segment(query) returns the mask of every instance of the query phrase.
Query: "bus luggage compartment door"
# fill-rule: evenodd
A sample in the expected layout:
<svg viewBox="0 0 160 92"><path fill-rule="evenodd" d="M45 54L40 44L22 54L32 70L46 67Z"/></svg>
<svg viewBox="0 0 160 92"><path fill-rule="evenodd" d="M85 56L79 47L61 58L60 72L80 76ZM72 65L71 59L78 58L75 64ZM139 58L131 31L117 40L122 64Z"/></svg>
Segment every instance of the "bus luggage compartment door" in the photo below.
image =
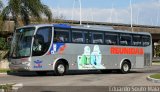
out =
<svg viewBox="0 0 160 92"><path fill-rule="evenodd" d="M144 57L142 56L137 56L136 59L136 63L135 68L144 68Z"/></svg>

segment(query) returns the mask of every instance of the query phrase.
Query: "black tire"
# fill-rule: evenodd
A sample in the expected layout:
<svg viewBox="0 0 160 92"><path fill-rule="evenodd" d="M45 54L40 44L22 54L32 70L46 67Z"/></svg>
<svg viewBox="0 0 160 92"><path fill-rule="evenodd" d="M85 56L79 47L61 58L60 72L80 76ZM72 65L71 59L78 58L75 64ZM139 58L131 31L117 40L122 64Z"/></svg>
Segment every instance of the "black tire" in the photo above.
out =
<svg viewBox="0 0 160 92"><path fill-rule="evenodd" d="M120 71L122 74L125 74L130 72L131 66L129 62L125 61L122 63L122 65Z"/></svg>
<svg viewBox="0 0 160 92"><path fill-rule="evenodd" d="M36 71L37 75L41 76L45 76L47 73L47 71Z"/></svg>
<svg viewBox="0 0 160 92"><path fill-rule="evenodd" d="M56 76L63 76L65 73L66 75L66 73L68 69L67 70L67 65L66 65L62 62L60 61L59 60L55 66L55 68L54 72Z"/></svg>
<svg viewBox="0 0 160 92"><path fill-rule="evenodd" d="M111 70L101 70L100 69L101 73L105 74L106 73L111 73L113 71Z"/></svg>

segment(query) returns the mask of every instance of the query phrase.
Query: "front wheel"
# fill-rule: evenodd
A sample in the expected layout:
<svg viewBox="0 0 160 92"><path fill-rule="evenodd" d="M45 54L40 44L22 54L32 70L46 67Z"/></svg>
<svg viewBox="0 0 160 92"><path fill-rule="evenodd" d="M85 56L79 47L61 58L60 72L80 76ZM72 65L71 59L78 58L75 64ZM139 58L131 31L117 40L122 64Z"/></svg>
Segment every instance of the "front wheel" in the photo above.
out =
<svg viewBox="0 0 160 92"><path fill-rule="evenodd" d="M66 65L62 62L58 62L55 67L55 75L58 76L62 76L66 73L67 69L67 65Z"/></svg>
<svg viewBox="0 0 160 92"><path fill-rule="evenodd" d="M125 74L129 72L130 70L130 63L126 61L125 60L122 64L121 69L120 68L121 73Z"/></svg>

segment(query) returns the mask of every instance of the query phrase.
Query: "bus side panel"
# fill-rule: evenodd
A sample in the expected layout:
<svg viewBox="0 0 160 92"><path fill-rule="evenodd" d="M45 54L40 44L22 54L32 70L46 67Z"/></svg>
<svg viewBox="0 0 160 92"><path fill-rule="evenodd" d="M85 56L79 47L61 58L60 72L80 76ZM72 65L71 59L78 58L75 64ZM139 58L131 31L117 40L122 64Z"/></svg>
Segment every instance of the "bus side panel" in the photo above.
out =
<svg viewBox="0 0 160 92"><path fill-rule="evenodd" d="M145 63L144 63L144 55L134 55L130 54L126 55L120 54L111 54L111 50L110 52L111 46L101 45L96 45L88 44L90 45L82 44L64 44L66 45L61 47L65 47L61 53L60 50L61 48L54 53L54 60L62 58L63 59L67 60L69 64L69 69L72 70L78 70L76 69L83 70L101 69L120 69L121 67L121 63L126 59L130 61L132 66L131 68L143 68ZM144 49L145 53L145 54L151 52L149 51L145 50L148 48ZM120 48L123 46L115 46ZM145 56L146 58L150 59L150 57L147 57ZM136 48L134 47L128 47L131 48ZM150 64L150 60L146 62L149 62Z"/></svg>
<svg viewBox="0 0 160 92"><path fill-rule="evenodd" d="M136 54L137 55L133 54L123 54L123 51L122 52L118 50L117 49L117 53L120 53L118 54L113 54L109 51L108 52L106 49L107 46L107 48L108 50L111 50L112 46L108 46L108 48L107 45L106 47L102 47L102 48L106 48L104 50L102 51L107 51L107 53L107 57L104 56L103 59L104 57L105 62L103 61L106 67L106 69L120 69L121 67L122 62L125 60L129 60L131 64L131 68L133 69L134 68L144 68L144 59L144 55L140 55ZM134 47L128 46L130 47L122 46L113 46L116 48L136 48L138 47ZM145 55L145 59L146 58L150 59L150 57L146 57ZM105 53L102 54L105 55ZM145 49L144 50L146 53ZM120 54L121 52L122 54Z"/></svg>
<svg viewBox="0 0 160 92"><path fill-rule="evenodd" d="M104 49L104 48L99 45L93 45L77 44L66 44L66 47L62 54L59 51L55 53L55 58L62 58L67 60L69 64L69 69L72 70L78 70L76 69L83 70L90 70L101 69L105 69L105 67L102 62L102 61L107 60L104 58L108 56L106 55L107 51L107 48Z"/></svg>
<svg viewBox="0 0 160 92"><path fill-rule="evenodd" d="M136 63L134 68L144 68L144 56L136 56Z"/></svg>
<svg viewBox="0 0 160 92"><path fill-rule="evenodd" d="M46 55L42 56L36 56L32 57L31 61L32 59L31 65L30 69L31 67L31 71L40 71L40 70L44 71L53 70L53 66L52 65L54 60L54 56L52 55Z"/></svg>
<svg viewBox="0 0 160 92"><path fill-rule="evenodd" d="M108 69L117 69L119 64L118 65L118 60L117 56L109 55L103 55L102 63L102 65L103 63L107 70Z"/></svg>
<svg viewBox="0 0 160 92"><path fill-rule="evenodd" d="M60 59L64 59L68 62L69 66L69 70L77 70L78 68L78 58L81 57L84 52L84 47L86 47L82 44L71 44L67 43L62 45L62 46L59 47L58 45L60 44L58 43L53 44L55 45L56 48L57 46L56 52L55 50L54 56L55 60ZM65 47L64 49L63 47L64 47ZM63 49L62 51L62 47ZM55 62L57 62L56 60Z"/></svg>
<svg viewBox="0 0 160 92"><path fill-rule="evenodd" d="M104 66L105 64L106 69L120 69L121 67L121 63L126 59L130 61L132 65L133 68L135 65L136 60L135 62L135 56L123 55L106 55L108 56L104 59L107 61L104 62L103 60Z"/></svg>
<svg viewBox="0 0 160 92"><path fill-rule="evenodd" d="M145 47L144 48L144 52L145 50L144 55L144 66L150 66L152 62L152 45L149 46Z"/></svg>

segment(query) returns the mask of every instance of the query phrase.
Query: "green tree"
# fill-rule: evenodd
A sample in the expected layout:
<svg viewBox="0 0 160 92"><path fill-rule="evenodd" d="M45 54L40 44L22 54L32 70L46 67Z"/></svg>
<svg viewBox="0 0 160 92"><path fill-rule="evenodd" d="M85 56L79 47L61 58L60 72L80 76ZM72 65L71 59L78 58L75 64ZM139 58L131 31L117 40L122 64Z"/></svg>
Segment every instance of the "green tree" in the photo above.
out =
<svg viewBox="0 0 160 92"><path fill-rule="evenodd" d="M5 38L0 37L0 62L2 58L8 53L9 45L8 43L7 45L7 41L6 43Z"/></svg>
<svg viewBox="0 0 160 92"><path fill-rule="evenodd" d="M34 17L38 20L40 20L42 17L43 16L45 15L48 19L50 22L52 19L52 15L51 11L48 6L44 5L40 0L8 0L8 5L5 7L4 8L2 12L2 16L4 21L7 17L7 16L11 15L12 16L15 23L15 28L19 26L18 21L18 19L22 20L24 25L26 25L30 24L30 17Z"/></svg>
<svg viewBox="0 0 160 92"><path fill-rule="evenodd" d="M2 0L0 0L0 10L3 6Z"/></svg>
<svg viewBox="0 0 160 92"><path fill-rule="evenodd" d="M2 29L3 20L1 14L3 6L2 0L0 0L0 32Z"/></svg>
<svg viewBox="0 0 160 92"><path fill-rule="evenodd" d="M7 50L9 48L7 42L6 44L5 38L0 37L0 50Z"/></svg>

